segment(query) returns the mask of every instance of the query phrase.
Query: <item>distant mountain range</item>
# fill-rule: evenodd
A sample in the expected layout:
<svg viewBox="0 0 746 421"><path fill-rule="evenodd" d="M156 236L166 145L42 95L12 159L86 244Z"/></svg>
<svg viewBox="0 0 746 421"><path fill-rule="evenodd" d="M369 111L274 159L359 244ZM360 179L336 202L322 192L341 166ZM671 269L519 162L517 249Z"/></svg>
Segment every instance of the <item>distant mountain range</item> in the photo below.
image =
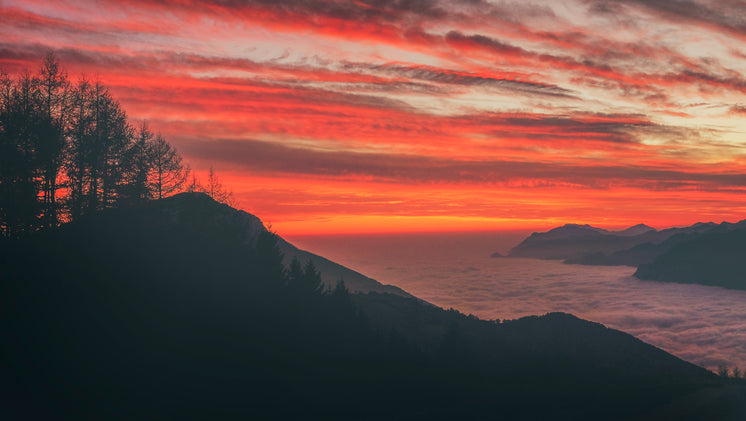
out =
<svg viewBox="0 0 746 421"><path fill-rule="evenodd" d="M648 263L640 263L634 275L641 279L685 283L694 283L736 289L746 290L746 228L743 221L737 224L722 224L698 235L690 235L677 241L673 241L666 247L665 252L659 253L655 259Z"/></svg>
<svg viewBox="0 0 746 421"><path fill-rule="evenodd" d="M714 285L737 289L746 289L746 279L743 275L746 261L746 220L735 223L697 223L688 227L660 230L641 224L619 231L610 231L588 225L569 224L541 233L534 233L510 251L509 257L526 257L544 259L558 259L571 264L596 265L617 265L638 266L635 276L642 279Z"/></svg>
<svg viewBox="0 0 746 421"><path fill-rule="evenodd" d="M741 420L746 413L746 387L738 381L723 379L622 332L566 314L556 313L507 321L487 321L436 307L397 289L391 289L346 268L296 248L269 234L256 217L215 202L203 194L184 194L131 208L113 209L22 240L0 240L0 401L5 419L432 419L724 419L723 413ZM311 260L324 273L320 276L303 260L306 269L293 271L282 263L293 256ZM353 294L337 286L322 293L316 287L321 278L331 287L340 278L357 291Z"/></svg>

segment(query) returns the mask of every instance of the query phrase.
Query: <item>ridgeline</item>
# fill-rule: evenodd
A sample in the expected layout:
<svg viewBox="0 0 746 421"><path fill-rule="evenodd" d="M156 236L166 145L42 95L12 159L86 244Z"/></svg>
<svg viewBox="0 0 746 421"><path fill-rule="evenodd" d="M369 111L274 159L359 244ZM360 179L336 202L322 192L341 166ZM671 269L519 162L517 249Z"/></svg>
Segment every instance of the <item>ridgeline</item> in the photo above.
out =
<svg viewBox="0 0 746 421"><path fill-rule="evenodd" d="M0 372L4 419L523 419L744 419L746 404L743 384L717 376L624 333L561 313L502 322L481 320L452 310L443 310L407 294L379 292L380 284L358 285L356 294L323 278L313 261L283 260L281 240L250 215L221 204L200 193L187 193L134 206L103 210L54 229L42 230L22 239L3 239L0 246L2 336Z"/></svg>

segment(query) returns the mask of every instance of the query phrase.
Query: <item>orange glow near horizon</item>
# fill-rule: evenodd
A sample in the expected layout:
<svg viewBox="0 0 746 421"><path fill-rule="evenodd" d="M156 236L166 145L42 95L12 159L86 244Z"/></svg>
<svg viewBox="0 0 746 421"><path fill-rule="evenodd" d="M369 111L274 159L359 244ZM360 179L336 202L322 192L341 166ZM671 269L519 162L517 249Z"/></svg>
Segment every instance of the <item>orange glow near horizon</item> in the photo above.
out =
<svg viewBox="0 0 746 421"><path fill-rule="evenodd" d="M746 218L746 123L743 118L746 108L746 30L727 19L734 12L725 4L700 5L712 13L693 16L685 10L675 12L651 2L593 7L581 0L554 4L528 1L519 8L491 2L461 3L437 0L413 8L401 2L329 0L321 8L313 2L222 2L203 0L53 2L46 0L5 0L0 7L0 68L12 76L38 69L44 55L53 50L74 83L83 75L107 85L134 123L145 120L171 142L201 179L212 166L236 197L239 207L258 216L281 234L306 235L357 233L516 230L543 230L570 222L617 229L643 222L660 229L703 221L737 221Z"/></svg>
<svg viewBox="0 0 746 421"><path fill-rule="evenodd" d="M739 221L746 212L746 203L732 204L733 192L711 192L692 197L691 191L649 192L634 187L579 192L571 187L562 188L552 187L517 189L507 186L493 186L456 184L406 185L358 180L306 179L301 187L294 180L247 177L227 172L220 177L226 185L233 186L237 207L257 216L281 235L315 235L487 231L541 231L569 223L586 224L612 230L643 223L661 229L703 222ZM598 209L612 209L616 211L601 213ZM696 206L698 213L689 212ZM200 179L207 176L196 173ZM627 197L637 197L634 202Z"/></svg>

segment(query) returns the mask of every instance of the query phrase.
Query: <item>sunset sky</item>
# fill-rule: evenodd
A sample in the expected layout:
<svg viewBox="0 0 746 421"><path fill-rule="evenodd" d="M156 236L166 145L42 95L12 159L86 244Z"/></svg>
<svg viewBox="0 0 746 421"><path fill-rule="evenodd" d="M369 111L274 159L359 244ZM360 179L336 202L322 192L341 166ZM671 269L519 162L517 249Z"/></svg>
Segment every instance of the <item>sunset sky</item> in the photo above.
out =
<svg viewBox="0 0 746 421"><path fill-rule="evenodd" d="M736 221L746 218L746 3L738 0L520 1L456 0L267 1L213 0L76 0L72 1L0 0L0 68L10 74L37 70L46 52L54 51L74 82L84 73L110 87L133 122L147 120L151 128L162 133L201 177L211 165L234 192L240 208L255 214L282 234L465 230L540 229L570 222L619 227L643 222L659 228L703 221Z"/></svg>

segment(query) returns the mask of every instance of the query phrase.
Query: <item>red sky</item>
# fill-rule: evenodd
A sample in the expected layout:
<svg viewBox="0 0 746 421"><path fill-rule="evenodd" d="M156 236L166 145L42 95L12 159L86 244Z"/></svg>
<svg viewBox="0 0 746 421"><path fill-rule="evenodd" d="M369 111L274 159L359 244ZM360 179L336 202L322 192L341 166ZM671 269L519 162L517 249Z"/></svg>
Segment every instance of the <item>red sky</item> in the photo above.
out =
<svg viewBox="0 0 746 421"><path fill-rule="evenodd" d="M746 218L746 2L713 0L444 1L400 0L320 1L158 0L76 0L72 1L4 0L0 4L0 68L11 74L38 68L45 53L54 51L74 81L83 73L108 85L133 121L147 120L153 129L162 132L201 176L212 165L238 198L239 206L271 224L281 234L520 229L538 229L573 222L616 228L642 222L658 227Z"/></svg>

